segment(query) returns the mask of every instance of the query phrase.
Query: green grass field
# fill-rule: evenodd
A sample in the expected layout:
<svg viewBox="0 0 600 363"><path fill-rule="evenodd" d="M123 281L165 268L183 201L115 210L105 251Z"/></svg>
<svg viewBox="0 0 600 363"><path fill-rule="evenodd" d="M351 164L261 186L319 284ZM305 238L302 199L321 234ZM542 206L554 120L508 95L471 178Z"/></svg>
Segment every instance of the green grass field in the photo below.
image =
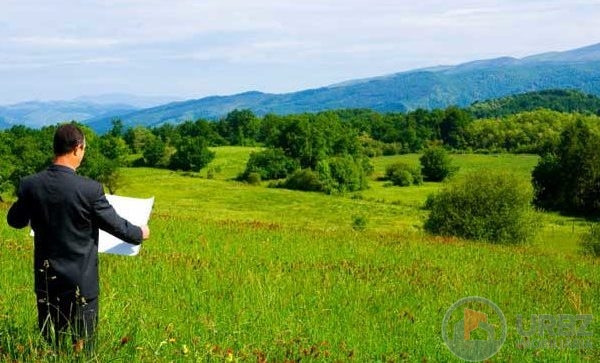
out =
<svg viewBox="0 0 600 363"><path fill-rule="evenodd" d="M484 296L497 304L507 318L507 339L499 352L489 360L495 362L560 361L600 361L600 324L597 317L588 328L593 349L519 348L520 338L516 328L516 315L547 314L596 314L600 303L600 260L578 255L577 240L586 229L586 221L552 214L538 213L544 227L536 239L524 246L502 246L424 235L422 225L427 213L421 207L428 194L443 188L443 184L431 183L403 188L385 186L385 182L375 180L395 159L418 163L418 154L374 158L375 174L369 190L340 196L331 196L248 185L230 180L242 170L251 148L221 147L210 167L198 174L186 175L165 170L123 169L126 184L117 192L122 195L157 198L150 223L151 235L137 258L101 254L101 290L98 361L224 361L281 362L285 361L426 362L461 361L445 346L440 329L447 309L459 299L470 296ZM72 361L70 355L51 353L37 336L31 265L32 241L25 231L11 230L4 222L0 224L0 361ZM496 155L454 155L462 176L465 171L507 168L527 179L538 158L534 156ZM360 232L351 228L356 217L366 219L366 228ZM8 204L0 206L0 217L4 221ZM212 168L213 179L206 178L206 171Z"/></svg>

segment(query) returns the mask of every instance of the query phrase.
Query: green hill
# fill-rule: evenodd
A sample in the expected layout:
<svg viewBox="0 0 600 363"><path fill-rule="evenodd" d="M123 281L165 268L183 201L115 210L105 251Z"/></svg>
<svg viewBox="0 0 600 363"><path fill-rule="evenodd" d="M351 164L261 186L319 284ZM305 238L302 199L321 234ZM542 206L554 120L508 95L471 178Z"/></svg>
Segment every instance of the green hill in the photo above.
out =
<svg viewBox="0 0 600 363"><path fill-rule="evenodd" d="M532 92L517 95L513 95L486 101L473 103L469 108L470 112L477 118L485 118L500 117L526 111L532 111L538 109L547 109L560 112L591 114L596 114L600 115L600 97L593 95L587 94L574 90L544 90L546 91Z"/></svg>
<svg viewBox="0 0 600 363"><path fill-rule="evenodd" d="M552 89L572 89L595 95L600 95L600 43L592 46L565 52L549 53L518 59L508 57L470 62L464 64L420 69L378 77L351 81L320 88L285 94L269 94L258 92L248 92L236 95L211 97L174 103L120 115L126 125L157 125L168 122L173 123L200 118L211 119L221 118L233 109L249 109L259 116L269 113L286 114L345 108L366 108L381 112L402 112L419 108L431 109L447 107L451 105L466 107L477 101L482 101L517 94ZM100 117L89 121L90 126L100 132L110 128L110 119Z"/></svg>

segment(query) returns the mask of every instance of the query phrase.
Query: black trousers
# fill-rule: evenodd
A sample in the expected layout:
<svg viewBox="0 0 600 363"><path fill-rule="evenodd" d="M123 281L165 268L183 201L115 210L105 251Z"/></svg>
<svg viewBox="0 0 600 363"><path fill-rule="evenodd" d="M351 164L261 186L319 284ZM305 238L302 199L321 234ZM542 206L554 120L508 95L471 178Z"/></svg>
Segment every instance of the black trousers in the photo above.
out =
<svg viewBox="0 0 600 363"><path fill-rule="evenodd" d="M71 291L70 293L41 294L37 294L38 324L40 331L46 340L55 347L60 347L70 337L71 342L76 350L84 350L88 353L92 353L95 348L95 333L98 320L98 298L90 299L85 299Z"/></svg>

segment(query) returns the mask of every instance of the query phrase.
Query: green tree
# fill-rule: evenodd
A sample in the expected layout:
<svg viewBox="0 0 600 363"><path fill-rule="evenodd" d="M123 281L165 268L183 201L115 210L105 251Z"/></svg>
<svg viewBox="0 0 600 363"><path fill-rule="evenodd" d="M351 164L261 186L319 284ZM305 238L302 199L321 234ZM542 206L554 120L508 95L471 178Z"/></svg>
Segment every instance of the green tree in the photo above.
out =
<svg viewBox="0 0 600 363"><path fill-rule="evenodd" d="M560 136L560 142L553 155L549 155L542 158L532 173L533 182L535 189L535 201L539 206L568 213L588 215L600 215L600 135L580 119L564 129Z"/></svg>
<svg viewBox="0 0 600 363"><path fill-rule="evenodd" d="M233 145L254 145L259 138L261 126L261 120L256 117L249 109L239 110L236 109L228 113L224 119L220 121L217 127L219 131L219 133Z"/></svg>
<svg viewBox="0 0 600 363"><path fill-rule="evenodd" d="M464 133L467 126L472 121L471 116L468 112L457 107L449 107L444 112L444 116L440 124L440 133L441 139L446 146L457 149L462 147L464 143Z"/></svg>
<svg viewBox="0 0 600 363"><path fill-rule="evenodd" d="M442 181L456 172L459 169L453 165L452 160L445 149L439 146L432 146L425 150L420 158L420 161L422 169L423 178L427 181Z"/></svg>
<svg viewBox="0 0 600 363"><path fill-rule="evenodd" d="M176 152L171 157L169 168L174 170L193 171L199 171L214 159L215 153L209 150L206 140L201 137L183 137L179 144L176 147Z"/></svg>
<svg viewBox="0 0 600 363"><path fill-rule="evenodd" d="M156 137L155 139L149 142L144 145L143 154L144 163L146 166L157 167L164 167L168 166L169 157L167 149L167 145L162 141L160 137Z"/></svg>
<svg viewBox="0 0 600 363"><path fill-rule="evenodd" d="M99 138L99 144L92 147L99 147L102 154L107 158L114 161L118 165L123 167L126 163L127 157L129 154L129 148L125 141L121 137L115 136L111 134L106 134Z"/></svg>

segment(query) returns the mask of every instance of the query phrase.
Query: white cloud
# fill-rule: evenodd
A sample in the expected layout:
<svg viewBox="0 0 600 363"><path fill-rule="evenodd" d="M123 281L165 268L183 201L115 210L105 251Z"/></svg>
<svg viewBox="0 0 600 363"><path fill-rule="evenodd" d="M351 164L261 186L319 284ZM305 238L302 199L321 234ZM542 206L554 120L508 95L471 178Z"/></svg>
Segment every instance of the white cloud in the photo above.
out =
<svg viewBox="0 0 600 363"><path fill-rule="evenodd" d="M600 41L600 31L596 25L600 10L600 0L429 0L413 1L387 0L221 0L196 1L192 0L95 0L87 1L3 0L0 12L0 72L5 84L22 84L26 91L27 70L42 68L44 73L37 74L36 82L48 82L48 88L57 87L56 78L67 84L74 76L92 79L123 80L114 87L137 87L159 91L172 84L189 91L209 78L213 84L226 84L229 90L245 91L255 85L273 89L316 86L358 77L370 76L437 64L454 64L459 62L504 55L521 56L547 51L569 49ZM17 93L6 89L0 98L13 97ZM119 90L103 89L98 92L110 92ZM101 83L108 88L109 81Z"/></svg>

